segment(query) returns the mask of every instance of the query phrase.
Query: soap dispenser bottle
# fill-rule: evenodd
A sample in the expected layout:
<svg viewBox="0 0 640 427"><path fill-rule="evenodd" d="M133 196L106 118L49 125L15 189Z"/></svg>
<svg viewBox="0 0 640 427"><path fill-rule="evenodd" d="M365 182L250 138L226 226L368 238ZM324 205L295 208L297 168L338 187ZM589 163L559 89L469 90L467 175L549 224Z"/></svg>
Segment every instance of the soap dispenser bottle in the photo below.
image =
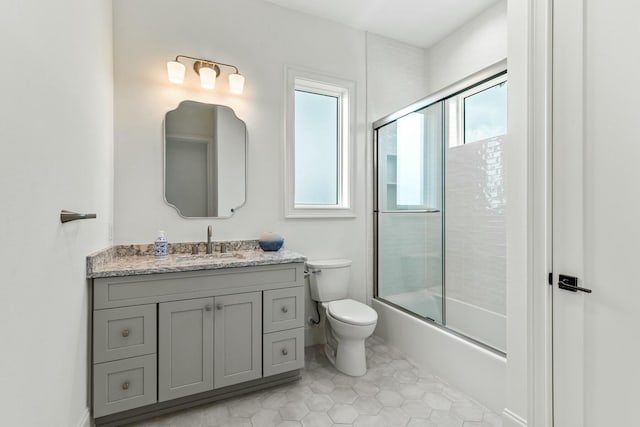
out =
<svg viewBox="0 0 640 427"><path fill-rule="evenodd" d="M154 243L154 252L156 258L163 258L168 256L168 243L163 230L160 230L157 238Z"/></svg>

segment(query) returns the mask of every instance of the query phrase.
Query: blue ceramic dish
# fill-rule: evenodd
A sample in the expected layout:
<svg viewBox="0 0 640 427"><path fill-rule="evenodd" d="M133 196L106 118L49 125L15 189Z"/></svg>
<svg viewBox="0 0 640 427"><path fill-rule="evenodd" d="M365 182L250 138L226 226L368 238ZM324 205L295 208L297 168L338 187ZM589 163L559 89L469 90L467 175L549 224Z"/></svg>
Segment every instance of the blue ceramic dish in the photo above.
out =
<svg viewBox="0 0 640 427"><path fill-rule="evenodd" d="M284 240L285 239L280 239L278 240L260 240L258 241L259 245L263 251L278 251L283 246Z"/></svg>

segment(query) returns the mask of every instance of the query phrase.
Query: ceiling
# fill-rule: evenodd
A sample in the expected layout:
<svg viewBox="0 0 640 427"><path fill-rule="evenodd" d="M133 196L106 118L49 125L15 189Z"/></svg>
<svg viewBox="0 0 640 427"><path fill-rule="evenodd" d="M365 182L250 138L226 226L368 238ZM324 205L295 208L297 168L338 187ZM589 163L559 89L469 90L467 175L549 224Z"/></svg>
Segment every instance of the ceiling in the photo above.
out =
<svg viewBox="0 0 640 427"><path fill-rule="evenodd" d="M381 35L415 46L426 48L437 42L485 9L500 0L323 0L319 1L307 0L264 0L274 4L331 20L352 27Z"/></svg>

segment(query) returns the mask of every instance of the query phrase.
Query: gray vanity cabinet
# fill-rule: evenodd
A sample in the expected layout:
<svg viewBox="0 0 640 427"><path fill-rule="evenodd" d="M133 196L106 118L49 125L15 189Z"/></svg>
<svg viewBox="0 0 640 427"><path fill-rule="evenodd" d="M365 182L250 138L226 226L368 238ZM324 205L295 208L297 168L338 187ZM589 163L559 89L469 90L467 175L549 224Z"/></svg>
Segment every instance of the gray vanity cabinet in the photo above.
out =
<svg viewBox="0 0 640 427"><path fill-rule="evenodd" d="M293 262L280 264L125 276L93 278L93 328L92 363L93 415L98 426L117 426L167 412L297 380L304 361L304 262Z"/></svg>
<svg viewBox="0 0 640 427"><path fill-rule="evenodd" d="M158 325L158 401L164 401L213 389L213 365L212 365L214 346L213 332L214 320L213 310L214 298L201 298L189 300L175 301L159 304Z"/></svg>
<svg viewBox="0 0 640 427"><path fill-rule="evenodd" d="M214 347L214 368L215 388L218 388L256 379L262 377L262 365L261 361L262 351L262 329L261 325L262 307L262 292L252 292L248 293L219 296L215 298Z"/></svg>

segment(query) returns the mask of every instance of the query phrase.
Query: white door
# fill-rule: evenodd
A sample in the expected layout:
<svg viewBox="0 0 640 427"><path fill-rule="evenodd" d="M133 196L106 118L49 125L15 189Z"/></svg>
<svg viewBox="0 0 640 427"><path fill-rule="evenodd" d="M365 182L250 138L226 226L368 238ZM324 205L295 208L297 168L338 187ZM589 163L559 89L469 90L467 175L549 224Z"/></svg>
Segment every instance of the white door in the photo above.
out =
<svg viewBox="0 0 640 427"><path fill-rule="evenodd" d="M640 338L640 140L638 136L640 122L640 3L634 0L560 0L554 2L553 133L553 289L554 427L619 427L640 425ZM579 277L578 286L590 289L592 293L566 291L558 287L559 274Z"/></svg>

